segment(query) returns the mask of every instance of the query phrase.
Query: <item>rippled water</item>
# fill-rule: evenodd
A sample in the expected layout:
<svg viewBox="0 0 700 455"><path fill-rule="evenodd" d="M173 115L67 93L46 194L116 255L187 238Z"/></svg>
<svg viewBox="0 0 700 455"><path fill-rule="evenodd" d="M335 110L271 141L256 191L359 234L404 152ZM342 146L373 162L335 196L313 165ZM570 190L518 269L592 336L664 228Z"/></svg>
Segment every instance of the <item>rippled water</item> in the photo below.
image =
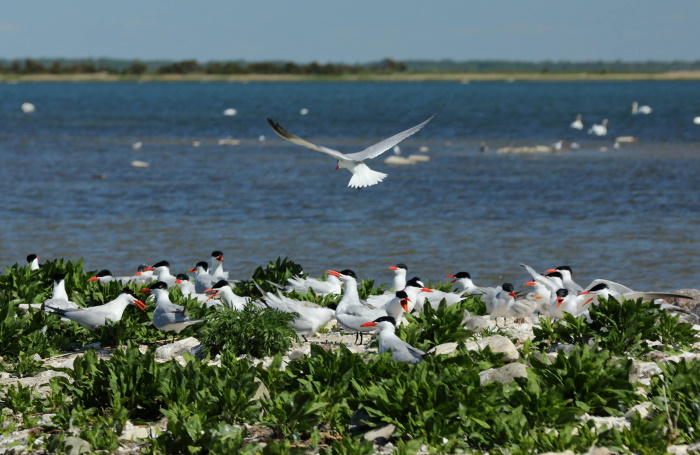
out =
<svg viewBox="0 0 700 455"><path fill-rule="evenodd" d="M328 268L353 268L359 276L390 282L389 265L405 261L411 273L434 281L463 269L471 273L478 284L523 283L528 275L517 265L523 261L540 269L569 264L582 284L603 276L642 290L700 287L700 177L700 127L691 122L699 114L700 82L515 83L164 83L0 84L0 189L3 195L0 210L0 264L20 263L29 252L45 258L85 258L87 269L109 268L116 274L132 273L138 264L168 259L181 272L220 248L234 277L247 279L255 268L282 255L301 263L310 274L319 275ZM327 146L351 153L424 120L445 103L443 111L425 129L401 145L404 154L416 153L419 146L428 146L432 161L412 166L391 166L374 159L370 167L390 175L381 185L359 191L346 188L350 175L345 169L335 172L332 158L282 141L269 128L265 119L271 116L292 132ZM482 139L490 146L551 144L560 138L581 142L581 151L551 155L503 155L477 150ZM580 111L586 125L609 118L609 139L596 139L567 127ZM629 105L635 100L654 107L650 116L630 116ZM641 140L613 151L610 138L626 134ZM18 107L27 100L37 105L36 113L25 116ZM219 146L219 138L240 138L241 146ZM147 170L128 166L132 159L150 162ZM228 106L238 109L235 118L221 115ZM130 149L135 141L144 142L140 151ZM300 108L309 108L309 115L299 116Z"/></svg>

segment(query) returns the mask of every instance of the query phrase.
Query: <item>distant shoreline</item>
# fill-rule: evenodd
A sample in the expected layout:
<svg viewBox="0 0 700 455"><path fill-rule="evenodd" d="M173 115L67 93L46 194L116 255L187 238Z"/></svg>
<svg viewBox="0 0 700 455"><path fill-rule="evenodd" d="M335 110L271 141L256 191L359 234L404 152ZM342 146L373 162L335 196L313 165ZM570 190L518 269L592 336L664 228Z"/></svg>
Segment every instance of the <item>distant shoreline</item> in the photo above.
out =
<svg viewBox="0 0 700 455"><path fill-rule="evenodd" d="M624 73L606 74L584 73L416 73L370 74L328 76L272 74L214 75L206 74L191 74L181 75L175 74L117 75L105 73L74 74L58 75L54 74L0 75L0 82L8 83L17 82L237 82L241 83L254 82L318 82L322 81L337 82L421 82L425 81L444 82L517 81L557 82L570 81L655 81L700 80L700 71L677 71L660 73Z"/></svg>

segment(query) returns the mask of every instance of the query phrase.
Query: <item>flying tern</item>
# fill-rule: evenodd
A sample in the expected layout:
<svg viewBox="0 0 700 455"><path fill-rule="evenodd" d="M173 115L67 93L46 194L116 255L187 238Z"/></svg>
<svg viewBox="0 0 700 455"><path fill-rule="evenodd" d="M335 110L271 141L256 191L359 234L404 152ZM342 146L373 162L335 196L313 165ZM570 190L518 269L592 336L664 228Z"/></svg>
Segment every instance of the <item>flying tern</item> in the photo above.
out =
<svg viewBox="0 0 700 455"><path fill-rule="evenodd" d="M375 185L381 182L388 175L370 169L363 161L378 157L402 141L417 132L429 123L438 113L419 124L356 153L347 154L322 146L316 145L289 132L272 119L268 118L268 122L274 131L282 138L298 145L330 155L337 160L336 170L343 168L348 169L353 175L347 187L359 189Z"/></svg>

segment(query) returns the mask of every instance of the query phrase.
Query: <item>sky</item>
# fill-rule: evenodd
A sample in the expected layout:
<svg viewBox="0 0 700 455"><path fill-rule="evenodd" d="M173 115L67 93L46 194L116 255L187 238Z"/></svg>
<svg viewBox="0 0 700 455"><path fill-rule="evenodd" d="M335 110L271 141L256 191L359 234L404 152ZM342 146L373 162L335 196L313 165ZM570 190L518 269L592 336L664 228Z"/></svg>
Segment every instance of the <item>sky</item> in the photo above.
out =
<svg viewBox="0 0 700 455"><path fill-rule="evenodd" d="M458 61L478 59L532 61L552 60L593 61L700 60L700 0L649 1L645 0L479 0L354 0L341 2L330 0L211 0L189 1L124 0L114 1L86 0L0 0L0 59L35 58L110 58L152 60L241 60L255 61L278 60L302 63L362 63L389 58L399 61L421 59L433 60L450 59Z"/></svg>

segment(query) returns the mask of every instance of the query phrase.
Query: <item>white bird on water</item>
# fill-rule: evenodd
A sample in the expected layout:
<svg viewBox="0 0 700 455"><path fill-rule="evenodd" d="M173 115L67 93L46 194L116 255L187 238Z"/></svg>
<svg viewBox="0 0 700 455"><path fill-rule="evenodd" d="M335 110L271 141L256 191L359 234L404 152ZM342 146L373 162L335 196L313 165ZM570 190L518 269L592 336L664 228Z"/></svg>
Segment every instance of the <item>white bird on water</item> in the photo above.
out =
<svg viewBox="0 0 700 455"><path fill-rule="evenodd" d="M593 124L591 128L588 130L588 134L594 134L597 136L605 136L607 133L607 129L608 121L607 119L603 119L601 123L602 124Z"/></svg>
<svg viewBox="0 0 700 455"><path fill-rule="evenodd" d="M381 182L388 175L370 169L364 162L365 161L379 156L405 139L419 131L435 117L436 113L423 122L409 129L395 135L369 147L359 152L348 154L344 154L335 150L325 147L316 145L287 131L280 125L268 117L268 122L274 131L282 138L301 146L327 154L337 159L337 164L336 169L345 168L349 170L353 175L347 187L360 189L366 187L375 185Z"/></svg>
<svg viewBox="0 0 700 455"><path fill-rule="evenodd" d="M30 114L35 112L35 107L32 103L28 102L24 102L21 106L21 110L26 114Z"/></svg>
<svg viewBox="0 0 700 455"><path fill-rule="evenodd" d="M581 114L577 114L576 119L570 125L570 127L578 130L582 130L584 126L583 125L582 120L582 116Z"/></svg>
<svg viewBox="0 0 700 455"><path fill-rule="evenodd" d="M634 116L639 114L643 115L647 115L651 113L652 112L652 108L650 106L646 105L639 106L637 101L633 101L631 108L631 112Z"/></svg>

